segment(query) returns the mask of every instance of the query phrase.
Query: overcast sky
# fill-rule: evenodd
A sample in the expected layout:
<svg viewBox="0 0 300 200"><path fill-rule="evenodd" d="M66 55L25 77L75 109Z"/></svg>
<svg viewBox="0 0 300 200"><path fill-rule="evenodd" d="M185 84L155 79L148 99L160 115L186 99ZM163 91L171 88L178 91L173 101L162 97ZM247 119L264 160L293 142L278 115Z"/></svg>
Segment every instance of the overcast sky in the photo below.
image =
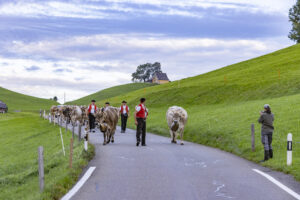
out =
<svg viewBox="0 0 300 200"><path fill-rule="evenodd" d="M175 80L196 75L277 50L294 44L286 37L291 27L288 21L288 10L297 0L146 0L70 0L66 1L28 0L0 0L0 86L9 89L26 94L46 98L57 96L61 101L65 92L68 101L84 96L108 87L131 82L131 74L139 64L158 62L162 63L162 70L167 73L171 80Z"/></svg>

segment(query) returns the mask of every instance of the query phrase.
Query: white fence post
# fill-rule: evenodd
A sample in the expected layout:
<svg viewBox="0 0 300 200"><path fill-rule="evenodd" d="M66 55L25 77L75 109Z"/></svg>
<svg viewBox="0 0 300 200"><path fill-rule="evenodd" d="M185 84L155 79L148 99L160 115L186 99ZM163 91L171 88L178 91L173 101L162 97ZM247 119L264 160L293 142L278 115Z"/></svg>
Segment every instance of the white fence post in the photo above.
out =
<svg viewBox="0 0 300 200"><path fill-rule="evenodd" d="M64 156L65 156L65 151L63 139L61 128L60 129L60 133L62 144L62 148Z"/></svg>
<svg viewBox="0 0 300 200"><path fill-rule="evenodd" d="M289 167L292 163L292 135L290 132L287 136L287 164Z"/></svg>
<svg viewBox="0 0 300 200"><path fill-rule="evenodd" d="M39 146L38 151L38 155L39 171L39 180L40 192L43 192L44 188L44 169L43 154L43 147L41 146Z"/></svg>
<svg viewBox="0 0 300 200"><path fill-rule="evenodd" d="M88 149L88 134L87 131L84 137L84 148L86 152Z"/></svg>
<svg viewBox="0 0 300 200"><path fill-rule="evenodd" d="M254 153L255 149L255 128L253 122L251 125L251 144L252 150Z"/></svg>

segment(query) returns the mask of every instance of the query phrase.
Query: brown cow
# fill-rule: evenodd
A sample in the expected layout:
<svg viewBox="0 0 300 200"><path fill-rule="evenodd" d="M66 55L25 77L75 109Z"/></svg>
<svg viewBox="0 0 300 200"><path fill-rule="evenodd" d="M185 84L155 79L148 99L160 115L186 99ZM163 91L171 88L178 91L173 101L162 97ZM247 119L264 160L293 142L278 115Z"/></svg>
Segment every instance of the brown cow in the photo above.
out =
<svg viewBox="0 0 300 200"><path fill-rule="evenodd" d="M95 115L96 121L98 124L101 132L103 132L104 140L103 145L105 145L111 142L114 143L114 136L116 129L117 124L118 122L119 114L119 110L120 109L109 106L111 107L107 107L103 112L100 108Z"/></svg>

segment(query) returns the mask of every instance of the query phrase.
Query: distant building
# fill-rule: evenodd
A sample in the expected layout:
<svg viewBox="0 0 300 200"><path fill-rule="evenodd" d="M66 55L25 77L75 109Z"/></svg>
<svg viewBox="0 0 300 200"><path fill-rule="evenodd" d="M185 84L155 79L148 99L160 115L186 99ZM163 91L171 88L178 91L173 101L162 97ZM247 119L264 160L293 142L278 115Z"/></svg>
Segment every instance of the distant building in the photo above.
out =
<svg viewBox="0 0 300 200"><path fill-rule="evenodd" d="M7 113L8 109L7 105L3 102L1 100L0 103L0 113Z"/></svg>
<svg viewBox="0 0 300 200"><path fill-rule="evenodd" d="M169 83L170 81L168 78L167 74L165 73L159 72L157 72L153 74L152 79L153 80L149 80L153 83L162 84Z"/></svg>

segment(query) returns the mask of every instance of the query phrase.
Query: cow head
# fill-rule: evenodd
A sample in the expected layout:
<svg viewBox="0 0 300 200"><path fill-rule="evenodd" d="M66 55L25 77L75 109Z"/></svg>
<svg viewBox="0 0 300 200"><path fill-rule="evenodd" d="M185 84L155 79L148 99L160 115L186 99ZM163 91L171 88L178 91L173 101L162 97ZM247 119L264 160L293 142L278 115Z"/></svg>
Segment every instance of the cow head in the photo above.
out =
<svg viewBox="0 0 300 200"><path fill-rule="evenodd" d="M65 118L66 120L67 118L67 123L70 123L71 113L72 109L68 106L67 106L62 109L62 113Z"/></svg>
<svg viewBox="0 0 300 200"><path fill-rule="evenodd" d="M95 115L95 120L97 124L98 127L100 128L101 132L106 132L108 127L107 122L106 124L107 114L105 111L99 110L98 110Z"/></svg>
<svg viewBox="0 0 300 200"><path fill-rule="evenodd" d="M179 123L181 118L179 113L175 113L173 116L171 128L172 131L177 131L179 127Z"/></svg>

